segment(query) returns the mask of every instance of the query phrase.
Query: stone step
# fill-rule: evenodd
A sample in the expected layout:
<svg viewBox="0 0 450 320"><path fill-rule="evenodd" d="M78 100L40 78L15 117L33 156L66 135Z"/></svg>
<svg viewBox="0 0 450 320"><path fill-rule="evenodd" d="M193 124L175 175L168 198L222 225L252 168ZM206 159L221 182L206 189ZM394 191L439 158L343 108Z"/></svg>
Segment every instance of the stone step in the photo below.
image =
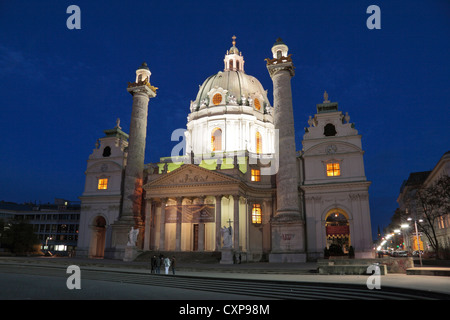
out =
<svg viewBox="0 0 450 320"><path fill-rule="evenodd" d="M178 264L179 263L201 263L205 264L212 263L219 263L221 256L221 252L192 252L158 251L145 251L138 256L134 261L141 262L146 262L146 261L150 262L152 256L155 255L158 257L161 254L165 256L170 258L174 256Z"/></svg>
<svg viewBox="0 0 450 320"><path fill-rule="evenodd" d="M374 272L368 272L369 265L366 264L362 265L351 264L347 265L322 265L318 267L318 274L328 274L349 275L368 275ZM387 275L387 265L378 265L380 271L380 275Z"/></svg>
<svg viewBox="0 0 450 320"><path fill-rule="evenodd" d="M405 273L408 275L420 275L441 276L450 276L450 268L434 267L416 267L412 268L408 268Z"/></svg>

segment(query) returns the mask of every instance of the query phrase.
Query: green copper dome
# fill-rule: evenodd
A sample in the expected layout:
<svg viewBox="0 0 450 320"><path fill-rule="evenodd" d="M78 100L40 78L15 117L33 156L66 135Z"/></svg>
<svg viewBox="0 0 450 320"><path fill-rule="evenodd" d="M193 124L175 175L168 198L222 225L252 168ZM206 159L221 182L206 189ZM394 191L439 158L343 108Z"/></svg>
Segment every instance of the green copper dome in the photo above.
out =
<svg viewBox="0 0 450 320"><path fill-rule="evenodd" d="M208 93L215 88L221 88L227 91L227 97L235 97L237 105L248 105L248 99L257 97L264 108L260 108L262 113L265 107L270 106L270 102L268 101L267 94L259 80L252 76L246 74L242 71L234 71L228 70L226 71L221 71L207 78L199 88L199 90L194 103L199 107L203 100L207 105L209 101Z"/></svg>

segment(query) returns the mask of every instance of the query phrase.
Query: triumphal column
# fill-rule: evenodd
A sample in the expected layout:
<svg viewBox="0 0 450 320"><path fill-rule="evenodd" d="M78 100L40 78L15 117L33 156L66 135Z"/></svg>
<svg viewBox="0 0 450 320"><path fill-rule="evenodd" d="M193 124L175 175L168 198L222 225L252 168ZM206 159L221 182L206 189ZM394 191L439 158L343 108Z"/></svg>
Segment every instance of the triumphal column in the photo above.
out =
<svg viewBox="0 0 450 320"><path fill-rule="evenodd" d="M141 246L141 241L144 231L144 222L142 218L142 201L144 164L147 126L148 108L149 99L156 96L156 88L150 85L150 77L151 73L145 61L141 67L136 70L136 78L135 82L128 83L127 91L133 96L132 113L131 115L127 161L124 175L123 186L123 201L119 219L113 225L112 244L115 249L115 257L132 261L133 257L127 254L125 249L135 248ZM137 243L133 243L135 238Z"/></svg>
<svg viewBox="0 0 450 320"><path fill-rule="evenodd" d="M278 169L276 174L277 202L276 212L271 222L272 236L272 251L269 257L270 262L301 262L306 260L304 234L304 220L301 214L299 203L298 181L299 177L296 153L294 121L291 86L291 79L295 74L291 55L288 55L288 48L281 39L278 39L272 48L273 58L267 60L267 68L273 82L274 98L274 122L275 130L278 130L278 141L274 142L278 144L279 151L277 155Z"/></svg>

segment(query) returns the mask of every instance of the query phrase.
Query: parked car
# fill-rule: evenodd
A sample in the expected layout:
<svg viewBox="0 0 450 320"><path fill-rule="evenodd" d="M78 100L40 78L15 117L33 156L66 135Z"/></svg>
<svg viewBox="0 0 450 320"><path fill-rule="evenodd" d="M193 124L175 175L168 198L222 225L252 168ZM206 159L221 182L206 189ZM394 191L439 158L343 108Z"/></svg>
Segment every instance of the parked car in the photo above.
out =
<svg viewBox="0 0 450 320"><path fill-rule="evenodd" d="M394 257L407 257L408 255L409 254L405 251L394 251L393 254Z"/></svg>

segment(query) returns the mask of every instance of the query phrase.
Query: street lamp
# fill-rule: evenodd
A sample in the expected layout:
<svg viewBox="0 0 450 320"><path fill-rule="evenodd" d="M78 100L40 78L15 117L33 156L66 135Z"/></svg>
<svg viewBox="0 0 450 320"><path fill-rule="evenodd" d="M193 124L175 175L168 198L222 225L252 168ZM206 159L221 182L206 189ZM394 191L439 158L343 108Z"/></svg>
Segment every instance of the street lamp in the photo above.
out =
<svg viewBox="0 0 450 320"><path fill-rule="evenodd" d="M419 254L420 265L422 268L422 261L420 245L418 231L417 225L417 220L415 219L414 218L415 228L416 238ZM408 221L412 221L413 219L410 217L407 218ZM421 222L424 220L420 219L418 221Z"/></svg>

